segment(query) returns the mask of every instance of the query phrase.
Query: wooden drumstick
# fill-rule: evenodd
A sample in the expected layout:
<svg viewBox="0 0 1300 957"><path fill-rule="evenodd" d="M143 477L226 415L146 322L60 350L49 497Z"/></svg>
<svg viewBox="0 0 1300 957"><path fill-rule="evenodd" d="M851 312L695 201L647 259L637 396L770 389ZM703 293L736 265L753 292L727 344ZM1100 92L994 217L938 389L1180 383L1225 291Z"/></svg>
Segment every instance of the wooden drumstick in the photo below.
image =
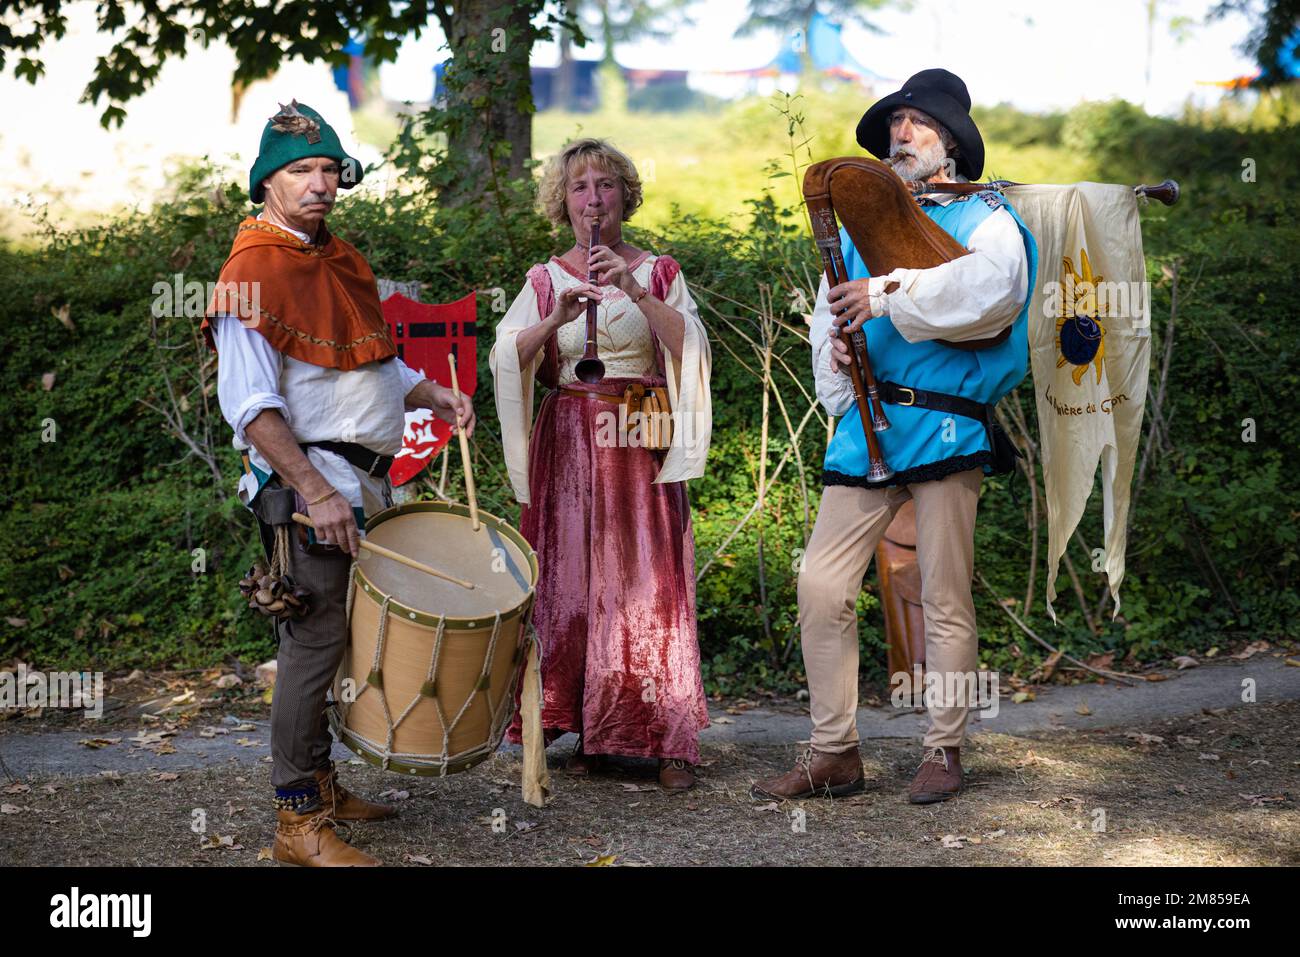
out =
<svg viewBox="0 0 1300 957"><path fill-rule="evenodd" d="M362 538L359 542L361 548L409 567L469 589L476 588L472 582L457 578L423 563L392 550ZM297 523L314 529L315 525L308 516L295 512L291 518Z"/></svg>
<svg viewBox="0 0 1300 957"><path fill-rule="evenodd" d="M456 429L458 434L465 475L466 488L473 531L477 532L480 528L476 496L467 437L463 427L459 423L457 415ZM455 356L449 353L448 357L453 393L458 405L461 395L458 384Z"/></svg>

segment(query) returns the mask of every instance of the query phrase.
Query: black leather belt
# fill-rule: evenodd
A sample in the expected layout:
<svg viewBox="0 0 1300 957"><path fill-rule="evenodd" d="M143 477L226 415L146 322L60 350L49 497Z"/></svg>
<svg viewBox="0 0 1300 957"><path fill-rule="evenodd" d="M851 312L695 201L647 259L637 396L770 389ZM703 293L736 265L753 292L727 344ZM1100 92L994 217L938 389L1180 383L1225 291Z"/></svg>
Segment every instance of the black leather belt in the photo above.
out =
<svg viewBox="0 0 1300 957"><path fill-rule="evenodd" d="M394 456L381 455L355 443L328 441L302 443L301 448L314 447L337 453L352 465L373 477L380 478L386 477L394 461Z"/></svg>
<svg viewBox="0 0 1300 957"><path fill-rule="evenodd" d="M879 395L885 403L904 406L918 406L927 409L959 415L979 421L986 429L992 460L989 464L993 474L1003 474L1014 471L1016 459L1025 457L1005 433L994 414L994 405L984 403L954 395L902 386L891 381L880 381L877 385Z"/></svg>
<svg viewBox="0 0 1300 957"><path fill-rule="evenodd" d="M992 405L962 397L938 392L902 386L891 381L879 381L878 392L883 402L904 406L917 406L937 411L960 415L988 424L992 419Z"/></svg>

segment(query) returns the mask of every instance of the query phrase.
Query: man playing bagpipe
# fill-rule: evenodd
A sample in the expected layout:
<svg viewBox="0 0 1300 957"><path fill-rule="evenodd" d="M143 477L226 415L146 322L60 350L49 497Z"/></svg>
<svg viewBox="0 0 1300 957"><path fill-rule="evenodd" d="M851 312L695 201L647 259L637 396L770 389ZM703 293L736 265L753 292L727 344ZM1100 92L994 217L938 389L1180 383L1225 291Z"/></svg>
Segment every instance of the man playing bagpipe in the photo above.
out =
<svg viewBox="0 0 1300 957"><path fill-rule="evenodd" d="M937 266L870 276L846 229L838 237L848 281L831 287L823 277L813 316L810 339L817 394L829 414L843 416L825 454L822 501L798 583L798 603L813 727L811 741L789 773L754 784L752 796L766 800L854 794L865 787L856 723L859 645L855 605L870 559L896 511L910 498L915 505L927 666L941 695L929 703L930 725L908 800L920 804L946 800L962 789L961 752L971 700L943 691L972 687L978 666L976 621L972 593L975 518L982 476L1011 470L1015 453L992 419L992 406L1026 377L1029 292L1034 286L1037 246L1015 211L994 191L960 194L929 193L917 198L925 215L970 252ZM963 80L944 69L920 72L868 110L857 127L858 144L889 163L903 181L932 183L976 181L983 171L984 143L970 115L970 98ZM869 449L850 372L849 336L861 329L891 427L877 434L878 450ZM881 452L891 470L872 470Z"/></svg>

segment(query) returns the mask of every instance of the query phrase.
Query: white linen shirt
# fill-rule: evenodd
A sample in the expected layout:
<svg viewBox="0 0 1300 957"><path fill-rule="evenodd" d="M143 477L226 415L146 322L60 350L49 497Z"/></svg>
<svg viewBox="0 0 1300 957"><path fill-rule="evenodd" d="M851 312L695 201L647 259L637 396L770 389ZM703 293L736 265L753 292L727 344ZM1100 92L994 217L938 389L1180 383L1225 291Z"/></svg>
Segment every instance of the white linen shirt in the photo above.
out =
<svg viewBox="0 0 1300 957"><path fill-rule="evenodd" d="M1008 210L1000 208L992 212L970 235L967 247L972 253L928 269L898 268L884 278L898 282L899 288L887 295L887 315L900 335L910 343L938 339L961 341L991 337L1013 323L1023 307L1028 291L1028 261L1020 230ZM828 283L823 274L814 308L810 330L816 393L830 415L844 415L855 402L849 374L834 370L829 332L832 327ZM945 206L957 198L954 194L935 193L927 197Z"/></svg>
<svg viewBox="0 0 1300 957"><path fill-rule="evenodd" d="M222 413L234 432L233 446L248 453L251 463L266 474L274 470L247 438L245 429L264 409L277 409L298 441L343 440L354 442L380 454L392 455L401 449L405 423L405 396L425 378L397 357L367 364L350 371L320 367L281 354L260 333L246 327L237 316L222 315L211 320L218 354L217 394ZM392 503L387 479L377 480L351 465L337 453L313 447L306 450L309 461L352 505L370 515ZM239 482L238 495L247 506L260 488L256 476L247 472ZM307 234L285 228L307 243Z"/></svg>

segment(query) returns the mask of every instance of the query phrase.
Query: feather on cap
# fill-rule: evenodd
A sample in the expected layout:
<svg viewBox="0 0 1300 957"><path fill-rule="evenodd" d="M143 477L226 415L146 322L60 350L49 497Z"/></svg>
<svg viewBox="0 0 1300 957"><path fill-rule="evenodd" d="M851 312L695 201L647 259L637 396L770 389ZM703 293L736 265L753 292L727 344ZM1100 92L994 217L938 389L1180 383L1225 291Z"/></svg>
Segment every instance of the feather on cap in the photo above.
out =
<svg viewBox="0 0 1300 957"><path fill-rule="evenodd" d="M320 127L317 122L299 111L299 105L295 97L289 105L279 104L280 111L268 119L273 130L280 133L305 135L308 144L315 144L321 141Z"/></svg>

